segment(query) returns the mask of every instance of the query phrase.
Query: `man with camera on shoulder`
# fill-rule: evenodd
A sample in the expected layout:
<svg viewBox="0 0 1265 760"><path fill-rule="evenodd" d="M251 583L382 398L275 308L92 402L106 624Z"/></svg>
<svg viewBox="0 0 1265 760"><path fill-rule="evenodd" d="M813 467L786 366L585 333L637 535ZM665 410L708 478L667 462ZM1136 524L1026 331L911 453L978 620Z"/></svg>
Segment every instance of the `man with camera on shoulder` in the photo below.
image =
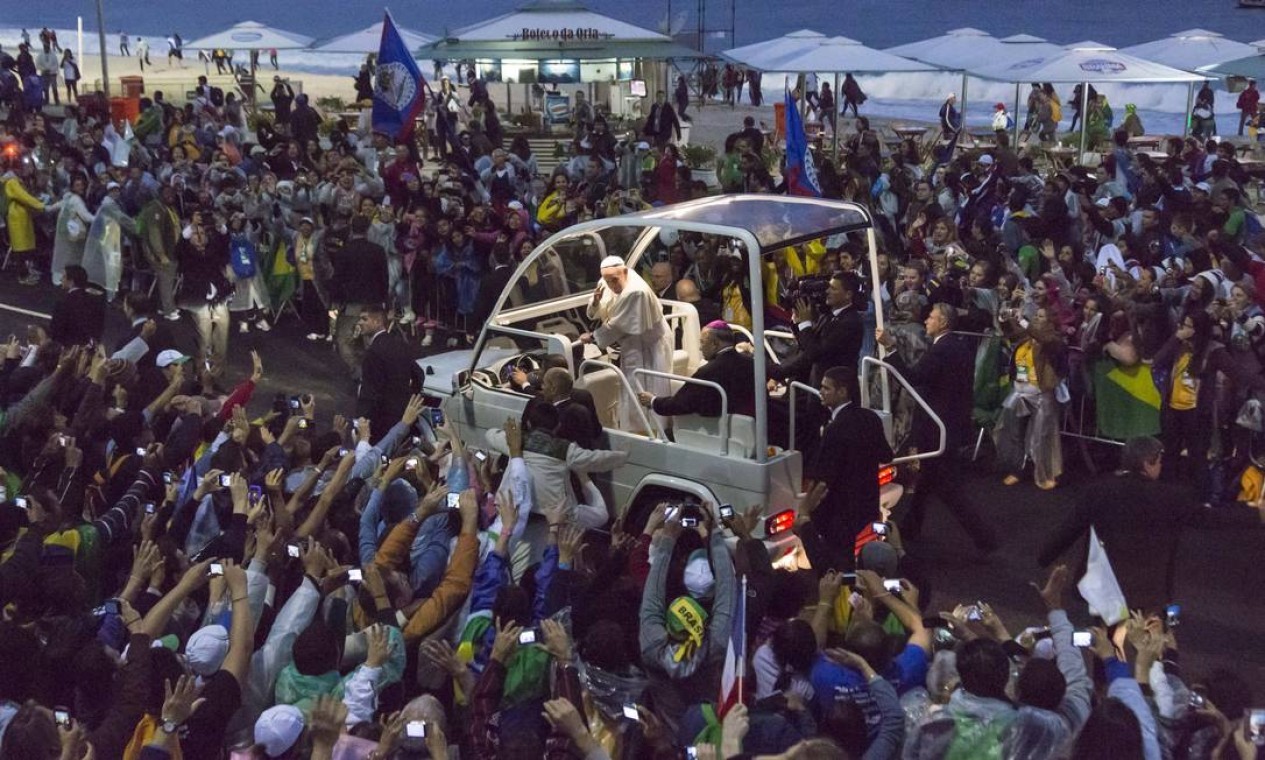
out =
<svg viewBox="0 0 1265 760"><path fill-rule="evenodd" d="M863 339L863 315L856 305L861 289L861 279L854 272L836 272L830 279L821 304L802 295L796 300L793 315L797 349L785 362L770 367L769 374L773 379L783 382L798 380L816 386L827 369L837 366L851 368L855 376Z"/></svg>

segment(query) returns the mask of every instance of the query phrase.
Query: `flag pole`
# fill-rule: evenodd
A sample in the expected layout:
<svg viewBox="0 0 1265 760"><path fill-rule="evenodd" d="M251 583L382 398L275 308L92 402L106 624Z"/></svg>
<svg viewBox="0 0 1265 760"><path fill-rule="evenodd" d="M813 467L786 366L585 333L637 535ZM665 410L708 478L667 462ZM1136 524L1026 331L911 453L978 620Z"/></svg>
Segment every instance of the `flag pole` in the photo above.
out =
<svg viewBox="0 0 1265 760"><path fill-rule="evenodd" d="M741 583L740 592L743 603L741 607L742 612L741 631L741 647L736 665L737 669L737 704L744 704L743 693L745 676L747 640L746 617L746 605L748 576L744 573L741 577Z"/></svg>

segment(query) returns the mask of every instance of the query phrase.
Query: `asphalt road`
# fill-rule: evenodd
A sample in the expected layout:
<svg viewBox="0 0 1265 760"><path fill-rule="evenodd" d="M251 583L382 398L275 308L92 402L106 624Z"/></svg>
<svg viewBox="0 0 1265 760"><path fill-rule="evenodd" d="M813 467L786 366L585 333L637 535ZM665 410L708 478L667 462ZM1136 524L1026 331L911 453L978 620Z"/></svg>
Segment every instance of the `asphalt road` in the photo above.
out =
<svg viewBox="0 0 1265 760"><path fill-rule="evenodd" d="M939 504L931 503L921 542L910 548L920 566L926 568L932 583L932 610L951 609L954 604L983 600L994 606L1015 632L1039 621L1043 605L1029 583L1045 576L1034 560L1045 536L1059 524L1089 480L1085 471L1072 469L1057 490L1043 493L1027 482L1007 489L983 464L968 479L968 487L986 518L993 521L1003 539L1002 549L986 561L976 557L970 540ZM1187 673L1198 676L1217 668L1229 668L1256 685L1258 700L1265 700L1265 579L1265 528L1245 530L1195 529L1187 530L1180 547L1176 600L1184 607L1178 639ZM307 343L296 319L287 317L269 333L231 334L227 383L232 384L250 372L249 349L256 348L264 358L266 375L252 405L252 413L268 408L275 393L311 393L317 398L318 414L350 413L355 391L346 368L331 345ZM50 313L59 293L48 283L32 288L18 286L12 271L0 273L0 336L21 333L39 318L16 310ZM118 309L110 309L104 342L113 348L126 333L127 323ZM175 324L176 335L191 351L194 345L193 325L187 318ZM1070 603L1074 622L1088 623L1088 613L1078 598ZM1069 468L1081 467L1079 457L1069 450L1066 457ZM424 353L420 345L412 344L419 356Z"/></svg>

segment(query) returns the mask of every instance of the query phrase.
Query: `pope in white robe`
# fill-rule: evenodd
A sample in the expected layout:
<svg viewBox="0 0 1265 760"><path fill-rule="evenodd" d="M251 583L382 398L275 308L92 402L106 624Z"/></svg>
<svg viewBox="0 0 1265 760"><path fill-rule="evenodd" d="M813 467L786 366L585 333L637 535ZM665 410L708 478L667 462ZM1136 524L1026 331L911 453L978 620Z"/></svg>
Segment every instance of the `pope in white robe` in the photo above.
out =
<svg viewBox="0 0 1265 760"><path fill-rule="evenodd" d="M579 336L582 343L593 343L603 350L618 344L620 351L620 365L634 392L644 390L657 396L671 395L670 383L667 379L634 375L633 370L640 368L669 373L673 370L674 337L666 322L659 299L640 276L632 276L620 258L612 256L601 261L602 283L598 285L587 309L587 316L602 323L594 332ZM620 429L637 430L644 427L636 410L636 398L624 398L628 394L620 393Z"/></svg>

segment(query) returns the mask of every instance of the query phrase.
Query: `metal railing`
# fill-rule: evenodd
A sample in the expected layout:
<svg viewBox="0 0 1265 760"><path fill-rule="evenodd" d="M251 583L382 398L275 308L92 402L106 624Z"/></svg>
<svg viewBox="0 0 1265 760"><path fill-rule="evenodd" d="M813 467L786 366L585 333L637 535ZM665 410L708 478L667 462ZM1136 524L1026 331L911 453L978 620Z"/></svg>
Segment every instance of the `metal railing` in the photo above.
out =
<svg viewBox="0 0 1265 760"><path fill-rule="evenodd" d="M790 414L788 448L794 449L797 443L796 432L796 423L798 406L796 402L796 391L800 389L820 399L820 394L819 390L799 381L791 381L788 392L789 398Z"/></svg>
<svg viewBox="0 0 1265 760"><path fill-rule="evenodd" d="M939 431L939 446L934 452L923 452L893 459L892 464L900 464L906 462L936 457L942 455L947 447L947 430L943 422L922 397L893 366L881 360L868 356L862 358L861 401L863 407L869 408L870 396L868 382L869 368L881 368L896 379L901 386L936 425ZM890 413L890 409L884 407L884 412Z"/></svg>
<svg viewBox="0 0 1265 760"><path fill-rule="evenodd" d="M627 392L635 409L645 425L648 437L658 440L666 440L666 435L663 430L656 425L652 425L649 418L642 407L627 377L621 370L610 363L594 359L584 359L579 368L581 372L589 366L612 370L618 378L622 388Z"/></svg>
<svg viewBox="0 0 1265 760"><path fill-rule="evenodd" d="M689 384L699 385L713 389L721 395L720 425L721 445L721 454L727 456L729 452L729 441L730 421L728 413L728 405L727 392L717 383L690 377L685 377L663 372L641 368L637 368L632 371L635 376L642 375L680 381Z"/></svg>

